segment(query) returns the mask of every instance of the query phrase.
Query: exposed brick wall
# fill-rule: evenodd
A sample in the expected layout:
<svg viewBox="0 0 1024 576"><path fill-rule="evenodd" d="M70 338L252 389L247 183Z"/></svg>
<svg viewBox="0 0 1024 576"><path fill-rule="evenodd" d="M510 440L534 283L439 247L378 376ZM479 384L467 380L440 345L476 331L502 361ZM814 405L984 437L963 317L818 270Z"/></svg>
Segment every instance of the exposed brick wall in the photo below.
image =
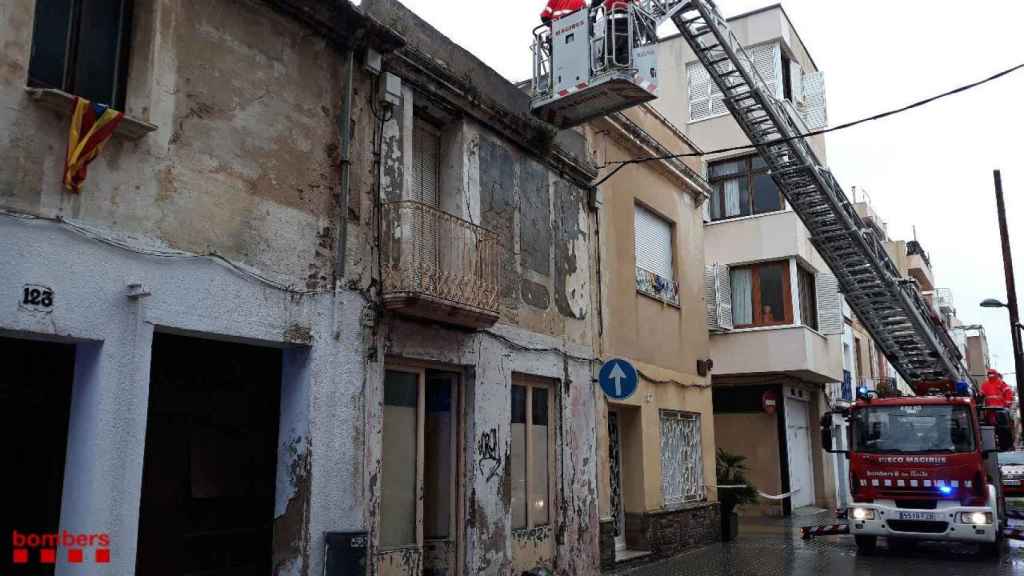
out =
<svg viewBox="0 0 1024 576"><path fill-rule="evenodd" d="M625 540L627 549L632 550L648 550L649 546L648 542L647 525L647 515L643 513L637 513L625 512Z"/></svg>
<svg viewBox="0 0 1024 576"><path fill-rule="evenodd" d="M607 572L644 564L674 556L692 548L720 541L720 507L718 503L696 505L679 510L652 512L644 514L626 514L626 536L628 549L649 551L650 554L623 564L615 564L614 526L612 521L603 521L600 525L600 550L601 570Z"/></svg>
<svg viewBox="0 0 1024 576"><path fill-rule="evenodd" d="M720 506L716 503L672 511L647 513L647 538L652 556L659 559L675 555L691 547L709 544L720 540Z"/></svg>

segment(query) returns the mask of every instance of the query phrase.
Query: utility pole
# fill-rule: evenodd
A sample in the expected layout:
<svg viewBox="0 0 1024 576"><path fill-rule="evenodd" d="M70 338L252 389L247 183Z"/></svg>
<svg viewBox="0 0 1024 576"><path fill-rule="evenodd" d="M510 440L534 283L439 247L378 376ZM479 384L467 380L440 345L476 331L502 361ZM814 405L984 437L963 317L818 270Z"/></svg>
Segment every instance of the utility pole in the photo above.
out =
<svg viewBox="0 0 1024 576"><path fill-rule="evenodd" d="M1001 174L1000 170L995 170L994 175L997 206L1001 238L1007 294L1007 306L1009 310L1011 335L1014 355L1017 387L1017 396L1019 408L1024 402L1024 347L1022 347L1019 312L1018 308L1014 273L1002 185ZM1021 421L1024 422L1024 414L1021 414Z"/></svg>

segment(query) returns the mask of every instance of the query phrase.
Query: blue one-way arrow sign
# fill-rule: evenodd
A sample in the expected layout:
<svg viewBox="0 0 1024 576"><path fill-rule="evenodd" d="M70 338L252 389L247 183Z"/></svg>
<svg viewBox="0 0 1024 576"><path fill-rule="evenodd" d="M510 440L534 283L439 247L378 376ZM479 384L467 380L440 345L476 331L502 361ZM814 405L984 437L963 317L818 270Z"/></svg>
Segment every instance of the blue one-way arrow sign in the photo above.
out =
<svg viewBox="0 0 1024 576"><path fill-rule="evenodd" d="M599 373L599 382L602 389L608 397L617 400L623 400L629 398L636 392L638 380L637 372L634 366L627 361L620 359L614 359L604 363Z"/></svg>

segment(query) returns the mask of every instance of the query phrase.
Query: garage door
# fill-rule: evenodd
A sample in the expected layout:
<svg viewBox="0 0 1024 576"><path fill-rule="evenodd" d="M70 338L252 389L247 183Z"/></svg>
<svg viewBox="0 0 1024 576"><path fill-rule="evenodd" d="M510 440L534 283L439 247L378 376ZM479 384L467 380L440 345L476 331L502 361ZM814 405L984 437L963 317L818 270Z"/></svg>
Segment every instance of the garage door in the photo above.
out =
<svg viewBox="0 0 1024 576"><path fill-rule="evenodd" d="M809 406L807 402L788 397L785 401L790 488L793 493L791 500L793 509L814 505L814 486L813 469L811 463L811 455Z"/></svg>

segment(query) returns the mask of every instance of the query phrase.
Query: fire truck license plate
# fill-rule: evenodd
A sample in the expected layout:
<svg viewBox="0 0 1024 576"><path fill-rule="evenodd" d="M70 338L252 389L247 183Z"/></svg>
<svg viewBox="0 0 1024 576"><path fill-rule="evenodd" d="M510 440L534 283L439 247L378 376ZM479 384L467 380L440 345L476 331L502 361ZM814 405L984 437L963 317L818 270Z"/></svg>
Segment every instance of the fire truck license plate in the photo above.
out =
<svg viewBox="0 0 1024 576"><path fill-rule="evenodd" d="M936 520L936 514L928 512L899 512L899 520L908 520L931 521Z"/></svg>

